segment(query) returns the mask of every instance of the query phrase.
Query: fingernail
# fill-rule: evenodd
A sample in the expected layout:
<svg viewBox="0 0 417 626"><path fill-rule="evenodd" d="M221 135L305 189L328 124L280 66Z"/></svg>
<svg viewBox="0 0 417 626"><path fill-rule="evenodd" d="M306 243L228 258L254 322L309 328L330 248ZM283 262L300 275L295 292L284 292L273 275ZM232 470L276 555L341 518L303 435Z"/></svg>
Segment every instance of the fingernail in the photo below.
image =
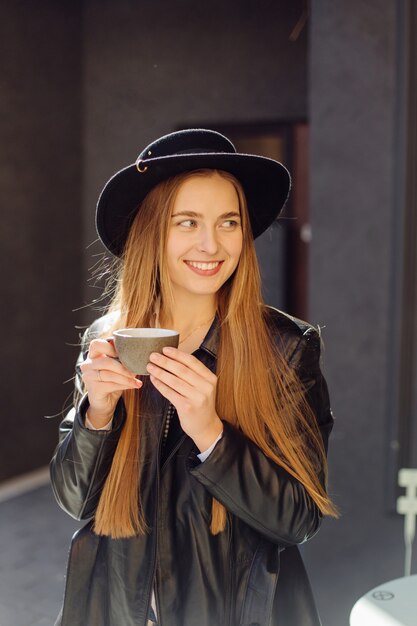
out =
<svg viewBox="0 0 417 626"><path fill-rule="evenodd" d="M175 348L168 346L167 347L163 347L163 352L168 354L173 353L175 352Z"/></svg>

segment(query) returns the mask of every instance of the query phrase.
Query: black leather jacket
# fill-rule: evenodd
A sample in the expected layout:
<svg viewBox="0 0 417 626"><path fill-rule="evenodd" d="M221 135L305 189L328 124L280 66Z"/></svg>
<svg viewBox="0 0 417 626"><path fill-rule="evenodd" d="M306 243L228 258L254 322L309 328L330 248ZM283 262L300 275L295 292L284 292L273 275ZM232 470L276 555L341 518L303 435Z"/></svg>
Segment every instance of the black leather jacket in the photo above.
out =
<svg viewBox="0 0 417 626"><path fill-rule="evenodd" d="M321 514L301 484L262 453L254 443L225 421L223 436L205 462L199 463L195 443L180 430L161 461L160 444L168 403L149 382L142 390L141 411L146 432L142 438L143 460L141 491L149 532L136 538L117 540L95 535L91 529L91 521L74 536L69 557L64 604L58 623L64 626L145 626L153 587L156 594L159 625L166 626L316 626L320 624L308 580L297 546L312 537L320 526ZM82 417L88 400L84 399L77 411L73 410L61 423L59 444L51 463L51 477L54 494L60 506L77 520L93 518L102 487L108 472L124 421L122 401L117 407L111 432L94 432L85 428ZM327 388L319 367L320 337L315 328L270 308L269 317L276 337L305 386L326 446L333 421L330 409ZM211 370L215 371L218 328L216 319L203 343L194 354ZM227 530L213 537L209 529L212 495L224 504L228 512ZM91 327L86 343L103 329L103 318Z"/></svg>

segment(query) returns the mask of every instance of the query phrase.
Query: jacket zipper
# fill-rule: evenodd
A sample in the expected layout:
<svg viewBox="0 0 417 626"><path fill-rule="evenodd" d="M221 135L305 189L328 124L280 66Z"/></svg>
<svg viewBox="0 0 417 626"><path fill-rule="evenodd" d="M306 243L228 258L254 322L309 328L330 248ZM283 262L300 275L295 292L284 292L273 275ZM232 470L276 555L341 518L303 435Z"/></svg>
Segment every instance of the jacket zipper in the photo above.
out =
<svg viewBox="0 0 417 626"><path fill-rule="evenodd" d="M230 559L232 552L231 548L232 544L232 521L231 516L229 512L227 513L228 540L226 558L226 562L229 566L228 571L226 593L225 597L226 601L225 608L225 626L231 626L231 607L233 606L232 589L233 565L230 561Z"/></svg>
<svg viewBox="0 0 417 626"><path fill-rule="evenodd" d="M162 473L166 466L168 462L169 462L180 447L184 441L186 439L187 435L183 434L171 451L169 455L166 459L162 467L161 468L161 473Z"/></svg>
<svg viewBox="0 0 417 626"><path fill-rule="evenodd" d="M145 625L147 624L152 594L154 591L156 604L158 625L161 626L161 615L158 596L156 586L156 566L158 547L158 521L159 499L160 463L160 458L162 438L164 427L170 404L168 401L165 411L159 435L157 452L156 467L156 496L154 518L154 526L155 538L153 556L153 561L152 574L148 588L148 600L146 608Z"/></svg>

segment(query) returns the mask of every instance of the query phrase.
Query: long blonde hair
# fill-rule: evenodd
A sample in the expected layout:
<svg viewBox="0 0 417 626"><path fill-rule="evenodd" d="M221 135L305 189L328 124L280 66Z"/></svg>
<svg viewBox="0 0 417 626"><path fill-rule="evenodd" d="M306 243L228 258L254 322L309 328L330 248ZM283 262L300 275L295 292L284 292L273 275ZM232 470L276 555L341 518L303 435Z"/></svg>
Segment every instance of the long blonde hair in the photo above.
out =
<svg viewBox="0 0 417 626"><path fill-rule="evenodd" d="M241 256L234 275L223 285L218 294L217 309L220 325L220 337L216 371L218 378L216 408L220 416L238 428L260 448L267 456L301 482L322 513L337 517L337 512L320 481L322 468L326 477L327 467L324 447L314 414L305 397L304 390L293 369L272 338L267 321L267 310L262 301L260 276L244 193L240 184L231 174L212 170L185 173L164 181L151 190L142 203L130 229L110 310L120 312L115 327L144 327L154 325L155 305L159 301L166 320L172 311L172 296L165 261L165 249L174 201L181 184L191 176L209 176L216 173L233 183L239 198L243 237ZM140 441L141 435L140 392L128 390L123 393L126 410L126 421L117 446L110 471L102 491L95 517L94 529L96 533L118 538L129 537L146 532L147 526L140 500ZM226 524L226 508L213 498L211 522L211 533L222 532ZM246 376L249 371L262 372L262 376Z"/></svg>

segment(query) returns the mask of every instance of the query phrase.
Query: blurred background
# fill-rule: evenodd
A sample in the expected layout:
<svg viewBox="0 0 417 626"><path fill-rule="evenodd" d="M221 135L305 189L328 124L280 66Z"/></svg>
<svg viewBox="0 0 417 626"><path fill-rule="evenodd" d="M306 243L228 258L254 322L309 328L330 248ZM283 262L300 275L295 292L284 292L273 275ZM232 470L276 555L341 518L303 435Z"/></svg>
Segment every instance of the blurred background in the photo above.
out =
<svg viewBox="0 0 417 626"><path fill-rule="evenodd" d="M417 227L417 44L417 12L414 0L240 0L196 2L189 0L116 0L9 1L2 4L0 26L0 200L2 243L0 248L1 318L3 354L0 464L0 626L46 626L53 623L62 598L68 541L78 524L66 516L52 500L46 469L56 444L60 415L69 396L80 331L97 316L100 287L89 276L103 252L94 230L95 203L103 185L116 170L134 161L144 147L160 135L186 127L209 127L229 135L239 150L279 157L293 173L293 194L284 218L257 241L266 301L322 327L325 348L323 368L329 385L336 422L330 444L330 491L342 514L339 521L325 521L317 538L302 547L324 626L348 626L350 608L367 590L404 574L403 520L395 511L398 469L417 466Z"/></svg>

